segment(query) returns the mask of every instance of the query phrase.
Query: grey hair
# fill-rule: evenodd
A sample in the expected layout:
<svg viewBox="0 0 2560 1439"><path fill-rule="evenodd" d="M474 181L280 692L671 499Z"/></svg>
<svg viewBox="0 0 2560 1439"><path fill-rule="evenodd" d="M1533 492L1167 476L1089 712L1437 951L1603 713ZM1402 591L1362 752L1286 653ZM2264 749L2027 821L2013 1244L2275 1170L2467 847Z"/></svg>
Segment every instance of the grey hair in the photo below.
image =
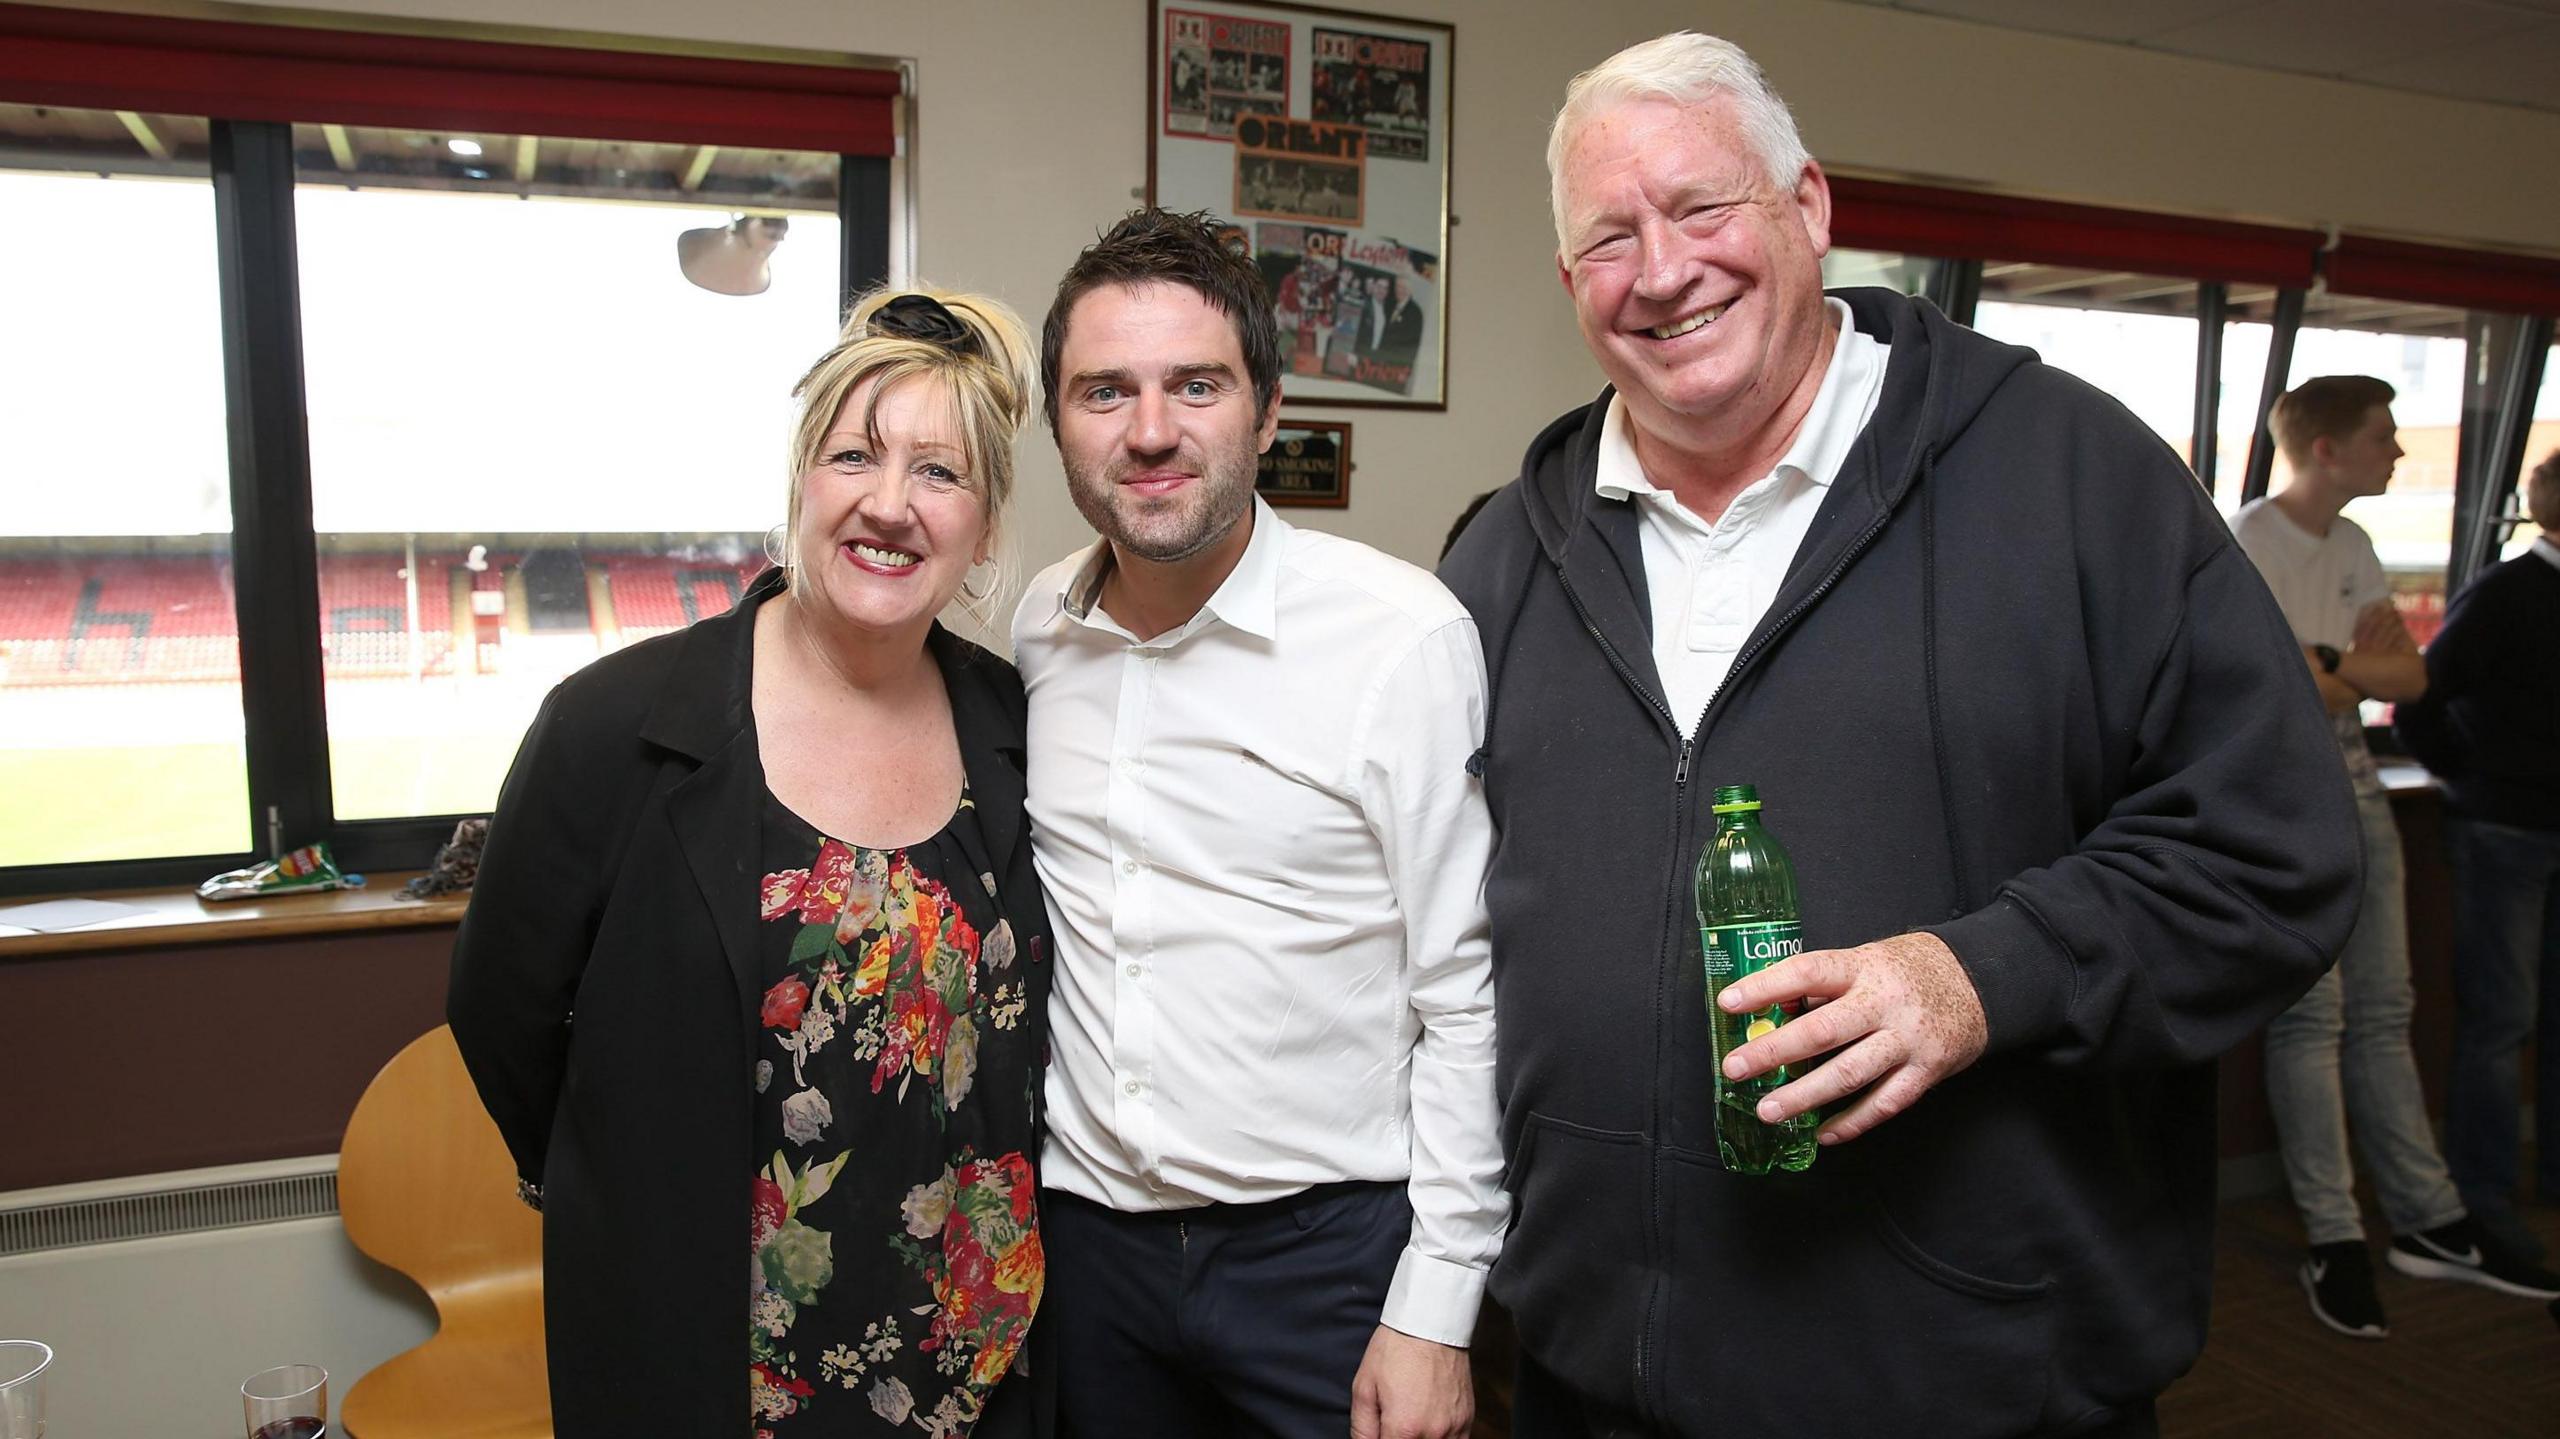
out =
<svg viewBox="0 0 2560 1439"><path fill-rule="evenodd" d="M1565 155L1585 122L1619 103L1652 99L1696 106L1722 96L1733 100L1742 130L1779 192L1792 193L1810 157L1789 109L1748 54L1727 40L1688 31L1677 31L1625 48L1573 79L1551 129L1546 155L1551 184L1551 204L1560 254L1567 245Z"/></svg>

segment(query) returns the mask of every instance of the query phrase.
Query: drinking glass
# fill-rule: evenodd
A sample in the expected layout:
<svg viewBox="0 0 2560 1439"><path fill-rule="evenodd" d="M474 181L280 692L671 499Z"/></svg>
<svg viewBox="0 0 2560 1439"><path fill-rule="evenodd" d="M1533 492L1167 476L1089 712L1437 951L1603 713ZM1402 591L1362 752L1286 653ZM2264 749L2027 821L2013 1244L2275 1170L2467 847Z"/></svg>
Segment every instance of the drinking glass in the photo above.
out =
<svg viewBox="0 0 2560 1439"><path fill-rule="evenodd" d="M274 1368L250 1377L242 1385L247 1439L320 1439L327 1434L327 1371L319 1365L293 1364Z"/></svg>
<svg viewBox="0 0 2560 1439"><path fill-rule="evenodd" d="M46 1429L45 1406L45 1376L54 1354L48 1345L34 1340L0 1340L0 1439L43 1439Z"/></svg>

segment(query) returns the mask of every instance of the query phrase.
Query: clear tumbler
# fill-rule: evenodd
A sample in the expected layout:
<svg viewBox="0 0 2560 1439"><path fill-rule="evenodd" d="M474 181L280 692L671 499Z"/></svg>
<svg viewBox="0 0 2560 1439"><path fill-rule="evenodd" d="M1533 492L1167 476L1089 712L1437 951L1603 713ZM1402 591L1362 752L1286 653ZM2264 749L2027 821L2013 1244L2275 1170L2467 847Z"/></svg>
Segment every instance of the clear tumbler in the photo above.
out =
<svg viewBox="0 0 2560 1439"><path fill-rule="evenodd" d="M0 1439L42 1439L46 1432L45 1379L54 1355L52 1349L41 1341L0 1339Z"/></svg>

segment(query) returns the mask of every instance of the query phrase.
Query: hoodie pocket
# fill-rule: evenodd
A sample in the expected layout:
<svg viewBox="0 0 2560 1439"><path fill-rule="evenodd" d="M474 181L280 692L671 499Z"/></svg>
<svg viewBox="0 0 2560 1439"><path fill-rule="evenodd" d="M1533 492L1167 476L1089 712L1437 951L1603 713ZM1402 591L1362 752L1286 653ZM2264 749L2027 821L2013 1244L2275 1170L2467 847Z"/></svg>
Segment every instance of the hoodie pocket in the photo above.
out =
<svg viewBox="0 0 2560 1439"><path fill-rule="evenodd" d="M2030 1432L2040 1421L2054 1339L2050 1281L2024 1283L1984 1277L1930 1256L1896 1226L1864 1176L1836 1163L1831 1173L1750 1177L1729 1174L1711 1156L1666 1147L1667 1233L1678 1260L1665 1318L1654 1342L1663 1408L1682 1432L1992 1436Z"/></svg>
<svg viewBox="0 0 2560 1439"><path fill-rule="evenodd" d="M1576 1390L1627 1408L1634 1403L1636 1341L1643 1322L1648 1289L1645 1149L1635 1132L1598 1129L1534 1113L1527 1120L1506 1177L1514 1202L1511 1227L1492 1279L1495 1296L1510 1313L1527 1352Z"/></svg>

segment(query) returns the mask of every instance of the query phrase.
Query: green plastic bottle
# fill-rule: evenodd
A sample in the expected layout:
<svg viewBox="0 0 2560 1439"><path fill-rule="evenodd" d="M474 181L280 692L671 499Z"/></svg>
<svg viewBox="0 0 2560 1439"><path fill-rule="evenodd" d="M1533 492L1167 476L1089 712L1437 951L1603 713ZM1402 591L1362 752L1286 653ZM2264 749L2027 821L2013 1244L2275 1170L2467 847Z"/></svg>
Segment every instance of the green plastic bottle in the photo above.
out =
<svg viewBox="0 0 2560 1439"><path fill-rule="evenodd" d="M1784 850L1762 825L1760 801L1752 785L1728 785L1714 790L1713 811L1718 827L1697 862L1695 891L1705 970L1707 1004L1713 1038L1717 1145L1724 1165L1733 1172L1758 1175L1775 1168L1797 1173L1809 1167L1816 1156L1818 1117L1810 1113L1773 1126L1756 1114L1758 1101L1788 1080L1785 1068L1744 1081L1727 1080L1722 1069L1729 1052L1785 1023L1778 1007L1737 1014L1724 1012L1716 1002L1726 983L1794 955L1802 949L1795 880Z"/></svg>

